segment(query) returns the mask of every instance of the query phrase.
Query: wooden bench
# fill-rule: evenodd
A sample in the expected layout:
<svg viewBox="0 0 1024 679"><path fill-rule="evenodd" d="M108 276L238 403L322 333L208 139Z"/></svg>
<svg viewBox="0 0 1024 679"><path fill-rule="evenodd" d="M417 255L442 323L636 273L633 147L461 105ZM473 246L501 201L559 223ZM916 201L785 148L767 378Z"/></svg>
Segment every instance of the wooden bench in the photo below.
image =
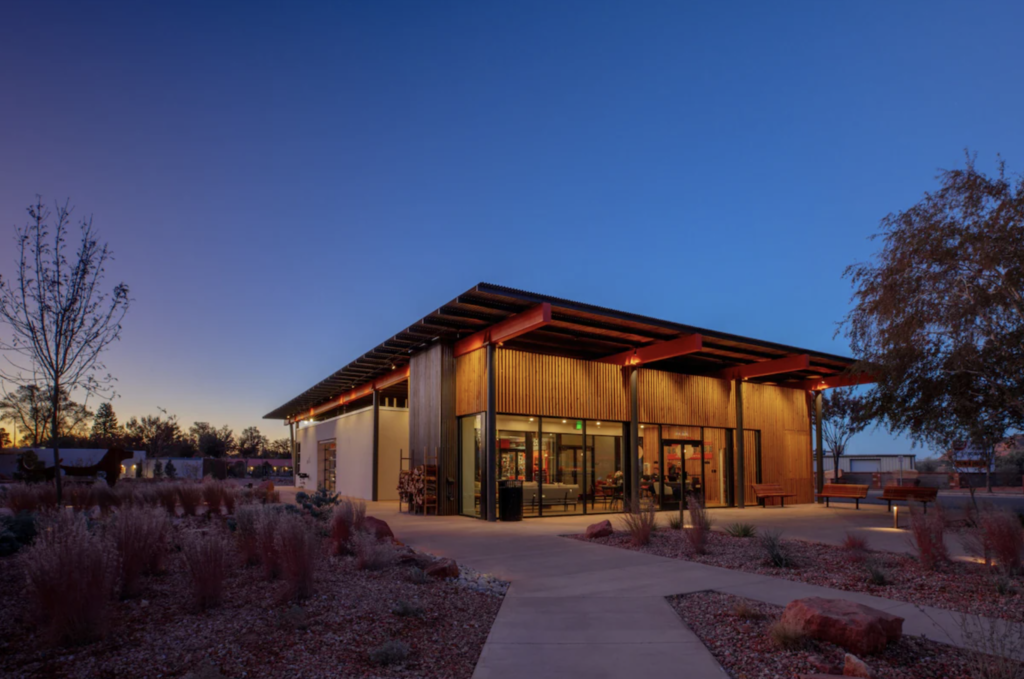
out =
<svg viewBox="0 0 1024 679"><path fill-rule="evenodd" d="M913 501L921 502L925 512L927 511L927 503L937 501L937 488L931 488L898 486L886 486L883 492L882 499L887 501L888 505L887 510L891 512L893 501L905 501L909 503Z"/></svg>
<svg viewBox="0 0 1024 679"><path fill-rule="evenodd" d="M786 497L795 497L796 493L787 493L783 488L781 484L766 483L764 484L753 484L754 493L761 506L765 507L765 501L769 498L779 498L782 507L784 507L784 501Z"/></svg>
<svg viewBox="0 0 1024 679"><path fill-rule="evenodd" d="M859 510L859 499L866 499L868 491L868 485L848 484L833 484L824 484L822 492L816 495L820 498L825 498L827 509L829 505L830 498L855 499L855 508Z"/></svg>

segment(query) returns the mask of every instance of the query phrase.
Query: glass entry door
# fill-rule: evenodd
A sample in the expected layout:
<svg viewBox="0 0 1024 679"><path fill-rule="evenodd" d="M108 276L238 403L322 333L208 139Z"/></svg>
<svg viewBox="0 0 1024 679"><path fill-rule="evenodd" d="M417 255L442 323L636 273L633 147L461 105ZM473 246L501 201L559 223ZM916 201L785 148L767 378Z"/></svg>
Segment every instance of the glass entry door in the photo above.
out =
<svg viewBox="0 0 1024 679"><path fill-rule="evenodd" d="M336 459L336 442L333 440L327 441L319 442L318 447L318 455L320 463L320 478L318 486L325 489L330 492L336 492L336 472L337 468Z"/></svg>

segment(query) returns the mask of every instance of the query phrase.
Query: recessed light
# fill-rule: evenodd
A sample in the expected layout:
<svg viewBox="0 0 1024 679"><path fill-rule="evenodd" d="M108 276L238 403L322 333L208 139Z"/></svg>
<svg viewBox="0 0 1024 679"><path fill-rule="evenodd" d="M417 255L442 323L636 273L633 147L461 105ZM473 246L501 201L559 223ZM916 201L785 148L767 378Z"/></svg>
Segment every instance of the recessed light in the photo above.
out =
<svg viewBox="0 0 1024 679"><path fill-rule="evenodd" d="M596 422L596 425L599 426L601 425L601 422L597 421L599 422Z"/></svg>
<svg viewBox="0 0 1024 679"><path fill-rule="evenodd" d="M566 421L568 420L563 419L562 422L563 424L568 422Z"/></svg>
<svg viewBox="0 0 1024 679"><path fill-rule="evenodd" d="M534 418L530 417L532 418L529 418L529 421L532 422L534 421Z"/></svg>

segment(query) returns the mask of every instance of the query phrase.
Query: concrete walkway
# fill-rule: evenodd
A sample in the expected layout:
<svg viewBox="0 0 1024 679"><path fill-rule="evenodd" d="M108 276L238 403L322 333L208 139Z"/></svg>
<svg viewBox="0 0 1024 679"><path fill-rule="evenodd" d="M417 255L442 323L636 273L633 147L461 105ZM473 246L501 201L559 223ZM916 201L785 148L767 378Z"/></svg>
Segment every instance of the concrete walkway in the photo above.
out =
<svg viewBox="0 0 1024 679"><path fill-rule="evenodd" d="M512 582L474 673L475 679L491 679L528 676L532 679L583 677L663 676L707 678L727 676L696 636L681 621L664 597L704 590L716 590L784 606L794 599L815 595L853 600L905 617L904 633L960 645L957 614L856 593L836 590L568 539L558 535L580 532L599 517L567 517L494 524L461 517L424 517L399 514L394 503L375 503L368 512L388 521L398 538L420 550L454 558L480 571L493 574ZM750 522L761 528L781 528L788 537L839 543L847 531L867 534L871 545L881 549L908 549L904 531L892 530L892 518L883 508L826 510L813 505L783 509L717 510L713 515L718 526L738 521Z"/></svg>

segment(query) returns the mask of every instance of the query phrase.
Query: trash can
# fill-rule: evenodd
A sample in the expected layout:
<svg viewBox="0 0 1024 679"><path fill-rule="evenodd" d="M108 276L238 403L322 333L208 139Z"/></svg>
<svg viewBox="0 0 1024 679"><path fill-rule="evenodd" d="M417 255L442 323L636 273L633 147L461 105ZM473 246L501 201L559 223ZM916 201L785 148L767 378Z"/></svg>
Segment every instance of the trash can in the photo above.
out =
<svg viewBox="0 0 1024 679"><path fill-rule="evenodd" d="M498 516L501 521L521 521L523 517L523 482L519 480L499 480L498 497Z"/></svg>

